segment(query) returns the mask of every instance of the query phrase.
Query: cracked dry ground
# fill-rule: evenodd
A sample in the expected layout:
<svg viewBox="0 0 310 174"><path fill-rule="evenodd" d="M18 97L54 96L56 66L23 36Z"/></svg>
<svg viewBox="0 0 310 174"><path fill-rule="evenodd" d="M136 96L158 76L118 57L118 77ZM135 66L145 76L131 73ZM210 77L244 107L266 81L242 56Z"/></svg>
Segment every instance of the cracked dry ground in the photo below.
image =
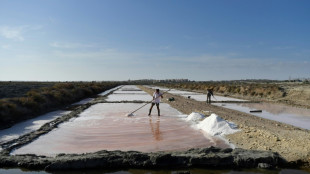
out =
<svg viewBox="0 0 310 174"><path fill-rule="evenodd" d="M275 121L262 118L245 113L225 108L207 104L202 102L176 95L165 93L162 102L168 103L173 107L185 114L189 114L193 112L198 112L204 114L209 113L205 111L210 111L210 113L214 113L226 120L237 124L241 131L234 134L227 135L226 138L238 148L257 150L269 150L278 153L289 162L292 163L302 162L305 166L309 167L310 159L310 131ZM142 86L138 86L143 90L152 95L154 90ZM166 99L174 96L175 101L171 102L167 101Z"/></svg>

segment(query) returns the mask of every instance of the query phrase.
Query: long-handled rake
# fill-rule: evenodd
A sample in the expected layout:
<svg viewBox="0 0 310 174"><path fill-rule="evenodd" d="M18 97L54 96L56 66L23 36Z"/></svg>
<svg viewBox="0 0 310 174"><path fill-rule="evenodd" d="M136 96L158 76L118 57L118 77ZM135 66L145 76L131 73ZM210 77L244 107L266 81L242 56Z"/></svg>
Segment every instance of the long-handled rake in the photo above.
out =
<svg viewBox="0 0 310 174"><path fill-rule="evenodd" d="M215 95L212 95L215 100L218 101L214 96Z"/></svg>
<svg viewBox="0 0 310 174"><path fill-rule="evenodd" d="M171 90L170 88L169 90L168 90L164 92L160 95L154 99L153 99L140 107L129 114L125 115L128 116L134 116L133 113L139 110L148 104L152 102L156 99L160 97L164 94Z"/></svg>

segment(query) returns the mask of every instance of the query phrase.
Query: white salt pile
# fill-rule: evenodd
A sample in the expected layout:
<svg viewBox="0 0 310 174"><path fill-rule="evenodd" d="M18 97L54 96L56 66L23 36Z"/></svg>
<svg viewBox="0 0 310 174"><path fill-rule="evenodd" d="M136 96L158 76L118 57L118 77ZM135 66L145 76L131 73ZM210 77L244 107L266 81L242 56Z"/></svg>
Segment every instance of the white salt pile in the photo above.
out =
<svg viewBox="0 0 310 174"><path fill-rule="evenodd" d="M192 112L190 115L189 114L185 120L187 121L198 122L204 119L205 117L205 115L195 112Z"/></svg>
<svg viewBox="0 0 310 174"><path fill-rule="evenodd" d="M197 127L208 133L213 136L218 135L222 135L231 134L236 132L240 130L238 130L236 125L232 123L228 122L217 115L215 114L211 114L210 116L204 119L204 120L197 124Z"/></svg>

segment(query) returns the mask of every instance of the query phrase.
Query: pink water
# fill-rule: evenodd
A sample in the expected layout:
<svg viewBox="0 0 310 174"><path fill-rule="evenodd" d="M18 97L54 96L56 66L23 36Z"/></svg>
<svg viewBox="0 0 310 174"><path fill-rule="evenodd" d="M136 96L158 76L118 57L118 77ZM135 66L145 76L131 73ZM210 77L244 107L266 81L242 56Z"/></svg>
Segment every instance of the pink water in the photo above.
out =
<svg viewBox="0 0 310 174"><path fill-rule="evenodd" d="M231 103L224 104L218 103L213 104L219 106L220 106L244 112L249 113L256 116L289 124L298 127L310 130L310 110L308 109L298 108L290 106L282 105L283 104L262 103L235 103L237 104ZM254 113L250 113L251 110L262 110L262 112Z"/></svg>
<svg viewBox="0 0 310 174"><path fill-rule="evenodd" d="M195 129L188 123L181 119L182 114L167 104L163 103L160 105L162 116L158 117L156 108L154 107L151 117L147 116L149 106L144 107L136 112L133 117L126 117L127 114L144 104L124 103L103 103L94 105L85 111L77 118L69 122L60 125L59 128L39 138L35 141L13 152L12 154L23 154L30 153L42 155L52 156L59 153L80 153L93 152L101 150L121 150L125 151L132 150L147 152L181 150L198 147L204 147L215 146L224 148L229 146L226 142L219 138L210 136L200 131Z"/></svg>

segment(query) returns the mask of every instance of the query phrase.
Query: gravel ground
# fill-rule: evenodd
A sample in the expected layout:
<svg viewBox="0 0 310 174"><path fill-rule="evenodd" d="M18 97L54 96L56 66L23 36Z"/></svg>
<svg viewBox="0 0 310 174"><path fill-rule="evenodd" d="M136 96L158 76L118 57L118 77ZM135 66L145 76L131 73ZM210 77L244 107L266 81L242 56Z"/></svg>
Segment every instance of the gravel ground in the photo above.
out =
<svg viewBox="0 0 310 174"><path fill-rule="evenodd" d="M193 112L198 112L207 115L210 113L214 113L226 120L237 124L241 131L227 136L225 137L238 148L256 150L265 150L279 153L279 154L291 164L302 163L303 166L309 167L310 159L310 131L275 121L262 118L249 114L225 108L208 104L176 95L165 93L162 102L169 103L171 106L185 114L189 114ZM140 86L138 87L152 95L155 90ZM175 97L175 101L170 102L166 100L171 97Z"/></svg>

